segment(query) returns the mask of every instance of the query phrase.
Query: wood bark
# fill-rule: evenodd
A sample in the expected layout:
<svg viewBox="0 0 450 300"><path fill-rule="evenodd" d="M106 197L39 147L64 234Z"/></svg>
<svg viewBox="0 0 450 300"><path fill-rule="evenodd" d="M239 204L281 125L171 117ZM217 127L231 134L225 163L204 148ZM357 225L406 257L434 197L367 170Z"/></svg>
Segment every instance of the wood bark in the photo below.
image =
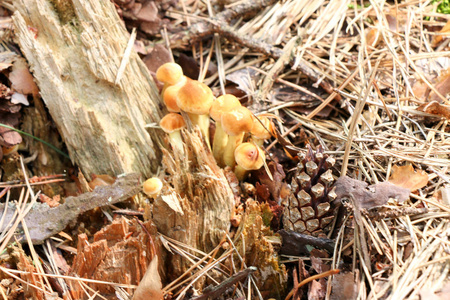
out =
<svg viewBox="0 0 450 300"><path fill-rule="evenodd" d="M70 1L48 0L17 0L14 4L17 9L13 17L17 39L22 51L29 63L43 99L66 144L72 161L77 164L88 178L93 174L108 174L115 175L127 172L139 172L147 177L156 171L161 162L160 140L164 133L156 130L149 133L144 127L148 123L159 122L161 116L160 101L158 91L147 69L135 52L126 53L127 45L132 48L132 41L117 13L112 2L108 0L74 0Z"/></svg>

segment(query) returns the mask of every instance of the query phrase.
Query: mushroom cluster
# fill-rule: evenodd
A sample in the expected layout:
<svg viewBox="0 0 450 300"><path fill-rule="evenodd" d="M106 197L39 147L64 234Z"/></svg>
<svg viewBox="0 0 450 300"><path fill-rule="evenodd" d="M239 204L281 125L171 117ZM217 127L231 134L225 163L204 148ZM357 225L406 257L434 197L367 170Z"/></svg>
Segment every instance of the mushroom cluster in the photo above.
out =
<svg viewBox="0 0 450 300"><path fill-rule="evenodd" d="M194 126L199 126L207 145L211 145L209 138L209 129L210 117L215 121L215 132L212 145L212 151L218 165L222 167L228 166L234 169L239 180L244 180L250 170L256 170L262 167L265 161L264 152L261 148L265 140L272 136L273 125L270 116L265 115L256 117L245 107L240 102L235 96L229 94L223 95L215 99L210 88L199 81L190 79L183 75L181 67L174 63L166 63L157 70L156 76L158 80L164 83L164 87L162 91L162 97L167 108L170 113L161 120L160 125L162 129L170 135L170 142L175 151L184 153L183 146L179 132L185 125L179 111L185 111Z"/></svg>

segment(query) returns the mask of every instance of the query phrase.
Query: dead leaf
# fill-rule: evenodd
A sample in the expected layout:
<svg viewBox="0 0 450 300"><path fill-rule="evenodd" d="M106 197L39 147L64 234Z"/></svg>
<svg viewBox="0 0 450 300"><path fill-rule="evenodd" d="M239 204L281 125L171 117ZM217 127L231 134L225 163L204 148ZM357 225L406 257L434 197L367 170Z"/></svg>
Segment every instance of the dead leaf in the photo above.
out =
<svg viewBox="0 0 450 300"><path fill-rule="evenodd" d="M446 37L450 34L450 19L439 32L441 34L439 35L435 35L433 38L432 42L432 46L435 47Z"/></svg>
<svg viewBox="0 0 450 300"><path fill-rule="evenodd" d="M8 128L2 127L0 127L0 145L7 147L11 147L18 144L22 142L22 138L19 133L15 131ZM17 127L19 123L19 119L20 115L19 113L8 113L0 112L0 123L7 125L11 127Z"/></svg>
<svg viewBox="0 0 450 300"><path fill-rule="evenodd" d="M387 203L390 198L395 198L399 202L403 202L409 198L410 190L393 184L389 182L384 182L369 186L366 182L350 178L346 176L342 176L335 182L335 191L337 196L337 200L341 200L344 198L353 199L358 202L360 208L367 209L384 205Z"/></svg>
<svg viewBox="0 0 450 300"><path fill-rule="evenodd" d="M391 175L388 181L393 184L397 186L409 189L413 192L427 185L428 181L428 175L425 171L421 170L417 170L415 171L412 165L409 164L404 166L393 166Z"/></svg>
<svg viewBox="0 0 450 300"><path fill-rule="evenodd" d="M417 109L417 110L421 111L438 116L443 117L450 120L450 107L442 104L436 101L431 102L420 105Z"/></svg>
<svg viewBox="0 0 450 300"><path fill-rule="evenodd" d="M140 282L133 296L132 300L158 300L163 299L162 285L161 278L158 272L158 257L159 256L155 255L150 263L144 276Z"/></svg>
<svg viewBox="0 0 450 300"><path fill-rule="evenodd" d="M57 195L53 197L49 197L43 194L40 194L39 196L39 200L43 203L47 203L47 205L51 208L56 207L60 205L60 195Z"/></svg>
<svg viewBox="0 0 450 300"><path fill-rule="evenodd" d="M172 60L171 55L170 53L164 45L158 44L153 48L153 49L143 60L143 61L149 70L150 72L155 73L159 67L165 63L173 61Z"/></svg>
<svg viewBox="0 0 450 300"><path fill-rule="evenodd" d="M226 76L226 80L228 80L236 84L240 90L244 91L247 95L251 95L254 93L255 89L255 79L259 77L258 76L257 71L250 69L246 68L248 69L242 69L231 73L227 75Z"/></svg>
<svg viewBox="0 0 450 300"><path fill-rule="evenodd" d="M271 160L268 164L268 168L272 176L273 181L269 176L264 168L262 168L252 173L255 177L261 184L266 185L273 199L278 202L280 199L280 195L282 188L283 184L283 180L286 176L284 172L283 167L279 164Z"/></svg>
<svg viewBox="0 0 450 300"><path fill-rule="evenodd" d="M308 292L308 300L321 300L325 298L326 292L326 282L324 278L322 278L318 280L313 280L310 284L310 286Z"/></svg>
<svg viewBox="0 0 450 300"><path fill-rule="evenodd" d="M358 273L354 274L354 273L349 272L347 273L340 273L333 276L332 285L332 292L329 298L333 300L338 300L343 299L350 300L357 299L358 292L360 284ZM358 270L355 271L358 272Z"/></svg>
<svg viewBox="0 0 450 300"><path fill-rule="evenodd" d="M23 94L28 94L37 95L39 92L38 88L34 81L29 69L28 65L24 58L17 58L13 64L12 71L9 76L9 80L11 81L11 86L14 90L19 92Z"/></svg>

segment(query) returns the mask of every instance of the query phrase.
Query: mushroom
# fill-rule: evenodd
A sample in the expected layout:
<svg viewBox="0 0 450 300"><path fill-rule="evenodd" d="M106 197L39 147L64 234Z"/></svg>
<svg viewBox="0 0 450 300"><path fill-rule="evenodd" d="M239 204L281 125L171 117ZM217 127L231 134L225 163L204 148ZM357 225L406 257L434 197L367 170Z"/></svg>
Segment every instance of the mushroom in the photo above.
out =
<svg viewBox="0 0 450 300"><path fill-rule="evenodd" d="M223 113L229 111L234 108L242 105L237 98L233 95L229 94L225 94L217 98L213 103L210 109L210 116L215 122L216 126L213 143L213 154L216 161L218 165L223 167L223 153L227 143L228 139L227 134L223 131L221 123L221 118Z"/></svg>
<svg viewBox="0 0 450 300"><path fill-rule="evenodd" d="M188 78L184 75L181 80L177 83L173 85L170 85L164 88L162 94L163 100L169 112L180 112L180 109L177 104L176 99L177 94L180 89L185 83Z"/></svg>
<svg viewBox="0 0 450 300"><path fill-rule="evenodd" d="M269 139L272 135L271 133L273 129L273 124L269 117L265 115L261 115L261 116L254 117L253 122L253 127L250 133L251 133L252 140L254 143L260 147L262 147L265 139Z"/></svg>
<svg viewBox="0 0 450 300"><path fill-rule="evenodd" d="M157 177L153 177L153 178L148 179L144 182L143 187L143 191L148 197L152 198L156 198L160 193L163 186L163 185L162 181L158 178Z"/></svg>
<svg viewBox="0 0 450 300"><path fill-rule="evenodd" d="M194 126L198 125L203 135L208 146L210 147L209 136L209 111L214 99L211 89L206 85L196 80L187 80L178 92L176 98L178 107L187 113Z"/></svg>
<svg viewBox="0 0 450 300"><path fill-rule="evenodd" d="M252 114L248 109L242 106L240 106L222 114L221 123L223 129L226 134L228 134L228 139L227 144L224 151L223 158L224 164L233 168L235 164L235 160L234 153L237 146L242 143L243 137L246 132L250 132L253 126Z"/></svg>
<svg viewBox="0 0 450 300"><path fill-rule="evenodd" d="M156 74L156 78L161 82L168 85L173 85L179 82L183 77L183 72L181 66L175 63L171 62L162 65L157 69Z"/></svg>
<svg viewBox="0 0 450 300"><path fill-rule="evenodd" d="M235 158L237 165L235 169L235 173L237 178L241 181L245 179L248 174L250 170L257 170L261 168L264 164L265 160L265 155L262 149L255 144L246 142L241 144L236 148L235 153Z"/></svg>
<svg viewBox="0 0 450 300"><path fill-rule="evenodd" d="M182 116L178 114L174 113L169 113L161 119L160 123L160 127L169 135L170 142L174 150L178 151L182 154L184 154L184 149L183 142L181 137L180 130L186 126L185 122Z"/></svg>

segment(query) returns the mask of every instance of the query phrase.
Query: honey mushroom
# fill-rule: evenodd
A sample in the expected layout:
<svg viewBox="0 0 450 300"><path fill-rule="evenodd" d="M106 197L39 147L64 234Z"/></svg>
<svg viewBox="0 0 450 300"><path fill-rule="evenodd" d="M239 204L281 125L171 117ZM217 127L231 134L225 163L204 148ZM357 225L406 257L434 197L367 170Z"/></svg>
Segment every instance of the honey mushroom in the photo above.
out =
<svg viewBox="0 0 450 300"><path fill-rule="evenodd" d="M257 116L253 118L253 127L250 133L251 133L251 138L252 140L257 146L262 147L264 143L264 140L267 139L271 138L272 134L271 133L273 129L273 124L271 120L267 116L263 115L261 116Z"/></svg>
<svg viewBox="0 0 450 300"><path fill-rule="evenodd" d="M261 168L264 164L265 160L265 155L262 149L256 145L252 143L247 142L241 144L236 148L235 153L235 158L237 165L235 169L235 174L238 180L240 181L244 180L247 176L250 170L257 170Z"/></svg>
<svg viewBox="0 0 450 300"><path fill-rule="evenodd" d="M181 80L175 84L174 85L170 85L165 88L162 93L163 100L169 112L180 112L180 109L177 104L176 99L177 94L180 89L185 83L188 78L184 75Z"/></svg>
<svg viewBox="0 0 450 300"><path fill-rule="evenodd" d="M221 123L222 127L224 131L228 136L228 140L225 149L224 148L223 160L226 165L234 168L235 164L235 150L239 144L241 144L245 133L250 132L253 126L252 114L248 109L242 106L240 106L222 114Z"/></svg>
<svg viewBox="0 0 450 300"><path fill-rule="evenodd" d="M186 80L185 84L180 88L177 94L176 99L177 104L180 109L187 113L193 125L198 125L202 133L209 148L210 148L209 133L209 112L214 100L214 97L210 88L206 85L196 80Z"/></svg>
<svg viewBox="0 0 450 300"><path fill-rule="evenodd" d="M223 153L227 143L228 139L228 135L224 131L222 127L221 120L222 114L229 111L234 108L241 106L241 104L237 98L234 95L226 94L217 98L213 103L210 109L209 113L211 118L215 121L216 127L214 136L212 149L213 151L213 155L218 165L222 167L224 166L223 159Z"/></svg>
<svg viewBox="0 0 450 300"><path fill-rule="evenodd" d="M180 132L182 128L186 127L185 121L181 115L174 113L169 113L160 120L160 126L169 136L170 143L174 149L174 151L179 151L179 153L184 154L184 148L183 143Z"/></svg>
<svg viewBox="0 0 450 300"><path fill-rule="evenodd" d="M148 179L144 182L143 187L143 192L150 198L156 198L160 193L162 189L163 185L162 181L158 178L157 177L153 177L153 178Z"/></svg>
<svg viewBox="0 0 450 300"><path fill-rule="evenodd" d="M169 85L173 85L179 82L184 77L183 72L181 66L175 63L171 62L162 65L158 68L156 72L156 76L157 80L165 84Z"/></svg>

